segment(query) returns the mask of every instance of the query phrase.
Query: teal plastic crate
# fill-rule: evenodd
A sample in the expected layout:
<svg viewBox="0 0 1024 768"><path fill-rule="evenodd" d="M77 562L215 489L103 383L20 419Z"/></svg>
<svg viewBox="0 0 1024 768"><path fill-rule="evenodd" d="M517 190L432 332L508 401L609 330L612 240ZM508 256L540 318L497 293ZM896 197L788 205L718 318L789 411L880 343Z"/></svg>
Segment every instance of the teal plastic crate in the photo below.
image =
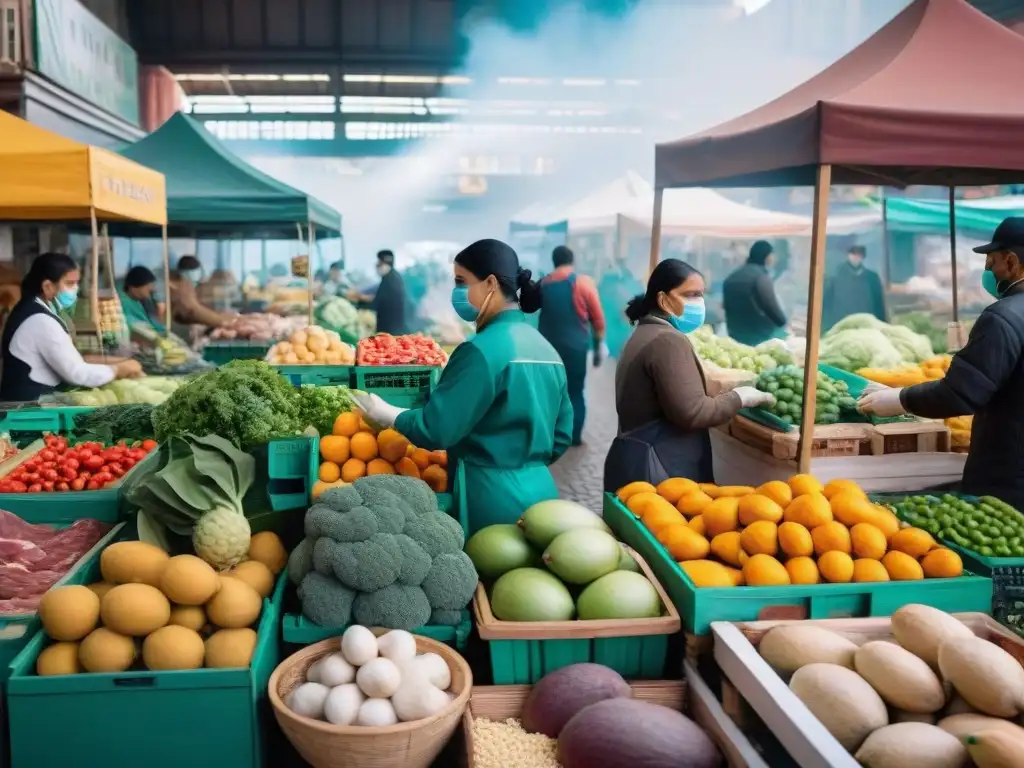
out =
<svg viewBox="0 0 1024 768"><path fill-rule="evenodd" d="M247 768L275 764L266 757L265 740L274 730L267 694L269 678L280 659L279 620L285 580L281 575L271 598L265 599L258 627L258 640L250 668L153 672L93 673L38 678L34 672L36 659L48 641L39 631L11 663L7 692L7 703L10 726L12 767L59 768L72 764L77 768L107 768L145 764L146 768L225 768Z"/></svg>
<svg viewBox="0 0 1024 768"><path fill-rule="evenodd" d="M207 344L203 349L202 353L203 359L216 365L221 365L236 360L264 360L274 343L267 341L214 341Z"/></svg>
<svg viewBox="0 0 1024 768"><path fill-rule="evenodd" d="M422 407L428 401L430 393L438 383L442 368L434 366L359 366L354 369L353 387L358 390L377 394L390 404L401 407L410 408Z"/></svg>
<svg viewBox="0 0 1024 768"><path fill-rule="evenodd" d="M49 407L38 407L16 408L0 412L0 432L51 433L64 433L74 429L74 420L77 415L94 410L91 406L51 406Z"/></svg>
<svg viewBox="0 0 1024 768"><path fill-rule="evenodd" d="M601 664L615 670L628 679L663 679L666 675L675 676L679 670L666 670L670 638L681 630L681 618L651 566L638 559L639 566L659 591L666 614L653 619L549 622L509 622L497 620L492 613L484 584L478 585L473 606L479 637L488 643L494 685L533 684L551 672L569 665L587 662Z"/></svg>
<svg viewBox="0 0 1024 768"><path fill-rule="evenodd" d="M285 644L300 646L307 646L328 638L340 636L347 627L321 627L300 614L285 614L282 623L282 639ZM465 648L472 629L472 622L468 611L463 611L463 621L457 626L442 626L428 625L412 630L413 634L424 636L460 650Z"/></svg>
<svg viewBox="0 0 1024 768"><path fill-rule="evenodd" d="M766 609L789 607L801 608L807 619L888 616L902 606L911 603L921 603L949 612L991 612L992 579L966 572L959 578L896 582L796 585L765 587L697 588L664 548L628 509L611 494L605 494L604 519L620 539L634 548L647 560L681 615L684 629L699 635L709 634L712 621L757 621Z"/></svg>
<svg viewBox="0 0 1024 768"><path fill-rule="evenodd" d="M294 386L308 385L319 386L339 386L352 387L354 382L354 367L350 366L318 365L282 365L280 366L273 366L275 370L287 379Z"/></svg>
<svg viewBox="0 0 1024 768"><path fill-rule="evenodd" d="M268 483L267 492L272 510L279 511L308 507L311 499L312 487L317 477L319 462L319 437L302 435L292 438L273 440L267 446Z"/></svg>
<svg viewBox="0 0 1024 768"><path fill-rule="evenodd" d="M10 493L0 494L0 507L15 514L30 523L69 524L79 519L90 518L109 523L116 523L124 516L120 496L123 482L140 468L157 460L158 451L154 450L134 467L114 486L95 490L39 493Z"/></svg>
<svg viewBox="0 0 1024 768"><path fill-rule="evenodd" d="M959 554L963 562L965 570L982 575L991 576L1000 569L1009 568L1016 568L1024 566L1024 557L988 557L967 549L947 540L935 537L942 545ZM927 494L908 492L906 493L894 493L868 494L872 500L882 502L891 502L913 496L927 495L937 498L934 494ZM977 502L979 497L957 493L950 493L950 495L972 502Z"/></svg>

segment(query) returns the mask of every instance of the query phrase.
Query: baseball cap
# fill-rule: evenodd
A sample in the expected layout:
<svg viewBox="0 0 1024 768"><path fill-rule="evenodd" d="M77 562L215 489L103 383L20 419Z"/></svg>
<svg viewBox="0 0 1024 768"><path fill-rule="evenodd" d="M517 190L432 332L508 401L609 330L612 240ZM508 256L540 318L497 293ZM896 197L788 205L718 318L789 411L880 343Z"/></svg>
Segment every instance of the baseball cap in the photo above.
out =
<svg viewBox="0 0 1024 768"><path fill-rule="evenodd" d="M991 242L974 248L975 253L986 254L1001 250L1024 250L1024 217L1008 217L999 224L994 233Z"/></svg>

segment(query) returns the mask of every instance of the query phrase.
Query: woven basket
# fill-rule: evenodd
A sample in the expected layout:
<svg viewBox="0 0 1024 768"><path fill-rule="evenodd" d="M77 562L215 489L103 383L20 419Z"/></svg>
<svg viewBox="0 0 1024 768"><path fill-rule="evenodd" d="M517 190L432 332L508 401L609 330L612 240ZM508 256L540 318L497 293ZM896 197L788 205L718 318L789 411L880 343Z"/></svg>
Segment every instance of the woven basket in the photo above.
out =
<svg viewBox="0 0 1024 768"><path fill-rule="evenodd" d="M288 739L305 761L315 768L429 768L444 748L459 725L472 691L472 672L464 658L447 645L416 635L417 648L420 653L433 652L442 657L449 666L452 682L449 690L457 696L442 712L432 718L382 727L356 726L340 726L299 716L285 706L284 697L305 680L306 669L317 660L340 649L340 638L336 637L308 646L285 659L274 671L269 682L269 696L277 722Z"/></svg>

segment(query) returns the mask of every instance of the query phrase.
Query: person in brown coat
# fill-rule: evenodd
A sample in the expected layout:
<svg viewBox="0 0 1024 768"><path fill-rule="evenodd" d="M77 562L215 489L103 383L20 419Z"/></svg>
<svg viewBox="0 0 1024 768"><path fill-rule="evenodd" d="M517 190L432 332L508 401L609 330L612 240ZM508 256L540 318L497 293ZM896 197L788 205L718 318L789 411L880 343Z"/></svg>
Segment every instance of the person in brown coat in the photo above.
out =
<svg viewBox="0 0 1024 768"><path fill-rule="evenodd" d="M228 322L229 317L205 306L198 301L195 288L202 276L202 268L200 262L193 256L187 255L180 258L176 269L171 273L170 288L170 295L173 319L177 323L183 325L199 325L215 328Z"/></svg>
<svg viewBox="0 0 1024 768"><path fill-rule="evenodd" d="M604 490L612 492L635 480L656 484L671 477L683 477L699 482L714 482L709 428L728 422L740 409L774 402L772 395L744 386L711 398L707 393L703 370L687 335L704 324L704 279L700 272L681 260L665 259L652 271L645 293L632 298L626 309L627 319L636 327L623 349L616 372L616 406L619 428L604 464Z"/></svg>

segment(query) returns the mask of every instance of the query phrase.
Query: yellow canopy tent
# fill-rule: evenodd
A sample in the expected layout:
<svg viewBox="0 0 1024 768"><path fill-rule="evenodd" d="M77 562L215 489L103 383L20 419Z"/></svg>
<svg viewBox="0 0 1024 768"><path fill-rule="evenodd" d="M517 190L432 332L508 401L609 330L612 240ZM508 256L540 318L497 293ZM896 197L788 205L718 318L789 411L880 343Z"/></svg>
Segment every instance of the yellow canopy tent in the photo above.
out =
<svg viewBox="0 0 1024 768"><path fill-rule="evenodd" d="M93 261L91 293L93 316L98 317L98 222L131 220L161 226L163 231L164 279L169 283L169 265L167 247L167 220L165 179L162 174L104 149L79 143L48 131L0 110L0 221L57 221L90 220L92 227L92 253ZM166 309L170 328L170 301Z"/></svg>

